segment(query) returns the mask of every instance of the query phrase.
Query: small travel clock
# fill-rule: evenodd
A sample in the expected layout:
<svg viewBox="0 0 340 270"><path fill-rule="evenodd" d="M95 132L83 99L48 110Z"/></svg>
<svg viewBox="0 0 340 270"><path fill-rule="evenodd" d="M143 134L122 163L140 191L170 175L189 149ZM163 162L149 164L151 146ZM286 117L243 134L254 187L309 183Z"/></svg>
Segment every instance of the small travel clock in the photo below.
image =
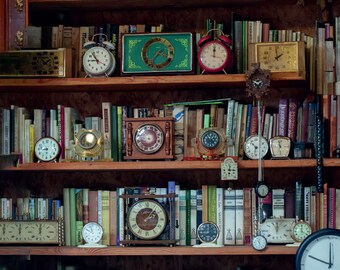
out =
<svg viewBox="0 0 340 270"><path fill-rule="evenodd" d="M41 138L36 142L34 150L36 158L37 158L38 162L57 162L60 156L61 152L61 148L59 143L52 137L44 137L42 138Z"/></svg>
<svg viewBox="0 0 340 270"><path fill-rule="evenodd" d="M306 238L312 233L312 229L309 223L306 222L302 220L299 220L299 221L293 224L292 226L291 233L291 237L297 242L301 242Z"/></svg>
<svg viewBox="0 0 340 270"><path fill-rule="evenodd" d="M331 269L336 270L340 269L340 230L336 229L330 229L322 229L315 232L308 236L300 245L296 253L295 260L295 270L327 270Z"/></svg>
<svg viewBox="0 0 340 270"><path fill-rule="evenodd" d="M104 233L103 229L101 225L95 222L89 222L83 226L82 233L83 241L84 239L85 243L84 245L78 245L78 247L84 247L88 248L95 247L106 247L106 245L104 245L100 244L101 241Z"/></svg>
<svg viewBox="0 0 340 270"><path fill-rule="evenodd" d="M198 226L197 231L197 237L201 243L200 245L194 245L194 247L219 247L223 245L218 245L215 243L218 237L220 232L218 227L215 223L211 222L203 222Z"/></svg>
<svg viewBox="0 0 340 270"><path fill-rule="evenodd" d="M272 157L272 159L288 159L291 149L291 141L289 137L283 136L275 136L270 139L270 150Z"/></svg>

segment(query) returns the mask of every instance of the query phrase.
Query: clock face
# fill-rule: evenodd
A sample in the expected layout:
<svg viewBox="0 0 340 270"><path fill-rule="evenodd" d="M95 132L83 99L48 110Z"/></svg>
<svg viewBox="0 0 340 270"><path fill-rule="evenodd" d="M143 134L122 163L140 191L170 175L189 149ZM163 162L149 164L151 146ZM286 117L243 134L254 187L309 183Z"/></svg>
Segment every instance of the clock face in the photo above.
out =
<svg viewBox="0 0 340 270"><path fill-rule="evenodd" d="M261 44L257 46L257 59L261 64L261 68L271 70L272 72L279 71L294 71L298 70L298 65L297 52L298 52L296 43L288 43L276 44L264 43L266 44Z"/></svg>
<svg viewBox="0 0 340 270"><path fill-rule="evenodd" d="M264 83L262 79L263 78L255 77L257 78L253 78L252 82L253 86L253 88L258 89L262 89L264 85Z"/></svg>
<svg viewBox="0 0 340 270"><path fill-rule="evenodd" d="M148 240L154 239L161 235L165 229L167 225L167 215L166 211L162 205L158 202L154 200L146 199L141 199L133 204L129 209L127 216L127 224L130 232L138 238Z"/></svg>
<svg viewBox="0 0 340 270"><path fill-rule="evenodd" d="M56 161L60 155L61 148L59 144L54 138L50 137L43 137L36 142L35 147L35 154L38 160L44 162Z"/></svg>
<svg viewBox="0 0 340 270"><path fill-rule="evenodd" d="M292 227L295 223L295 219L284 219L286 218L279 219L275 219L269 218L264 221L264 223L260 223L259 227L262 235L266 238L268 243L293 243L294 241L291 236Z"/></svg>
<svg viewBox="0 0 340 270"><path fill-rule="evenodd" d="M198 56L199 63L201 67L204 71L213 73L229 69L232 63L232 53L230 49L225 45L218 41L210 41L202 46L199 51Z"/></svg>
<svg viewBox="0 0 340 270"><path fill-rule="evenodd" d="M47 51L45 52L37 52L37 54L33 57L32 62L33 69L36 70L37 74L42 75L52 75L57 72L59 71L59 57L54 54L56 53Z"/></svg>
<svg viewBox="0 0 340 270"><path fill-rule="evenodd" d="M312 232L311 226L306 222L302 221L300 221L293 225L292 228L291 234L293 238L296 242L301 242L311 234Z"/></svg>
<svg viewBox="0 0 340 270"><path fill-rule="evenodd" d="M214 149L218 146L220 142L220 138L217 132L216 132L212 130L207 130L201 137L201 141L202 145L208 149Z"/></svg>
<svg viewBox="0 0 340 270"><path fill-rule="evenodd" d="M139 127L136 131L135 135L134 140L136 146L139 151L145 154L152 154L158 151L162 146L164 142L164 135L162 129L158 126L154 124L144 124Z"/></svg>
<svg viewBox="0 0 340 270"><path fill-rule="evenodd" d="M258 236L254 236L252 240L252 244L253 248L259 251L261 251L265 249L267 245L267 241L265 237L261 235L256 235Z"/></svg>
<svg viewBox="0 0 340 270"><path fill-rule="evenodd" d="M296 270L313 270L340 269L340 259L339 255L340 249L340 230L332 229L323 229L315 232L306 238L300 245L297 251L296 256Z"/></svg>
<svg viewBox="0 0 340 270"><path fill-rule="evenodd" d="M273 158L287 158L289 155L291 147L291 141L289 137L274 137L270 139L270 147L271 153Z"/></svg>
<svg viewBox="0 0 340 270"><path fill-rule="evenodd" d="M244 144L244 151L246 155L249 159L259 159L260 157L263 158L267 153L269 148L267 140L262 136L259 137L258 135L252 135L247 138Z"/></svg>
<svg viewBox="0 0 340 270"><path fill-rule="evenodd" d="M82 236L85 242L89 244L95 244L99 242L102 238L103 234L103 230L102 226L95 222L90 222L86 224L85 224L82 230Z"/></svg>
<svg viewBox="0 0 340 270"><path fill-rule="evenodd" d="M165 38L161 37L154 37L145 43L145 44L142 50L142 58L146 65L147 65L153 69L158 70L162 69L168 66L172 61L174 57L174 48L170 41Z"/></svg>
<svg viewBox="0 0 340 270"><path fill-rule="evenodd" d="M256 194L261 198L265 198L268 194L269 192L269 188L267 184L263 181L258 181L256 185L255 190Z"/></svg>
<svg viewBox="0 0 340 270"><path fill-rule="evenodd" d="M84 69L87 74L92 77L108 76L112 74L115 68L115 60L111 52L105 48L97 46L91 48L86 51L83 57L83 63Z"/></svg>
<svg viewBox="0 0 340 270"><path fill-rule="evenodd" d="M203 222L205 223L201 223L197 229L197 236L200 241L204 243L211 243L216 241L219 235L219 231L218 227L215 223L209 222Z"/></svg>

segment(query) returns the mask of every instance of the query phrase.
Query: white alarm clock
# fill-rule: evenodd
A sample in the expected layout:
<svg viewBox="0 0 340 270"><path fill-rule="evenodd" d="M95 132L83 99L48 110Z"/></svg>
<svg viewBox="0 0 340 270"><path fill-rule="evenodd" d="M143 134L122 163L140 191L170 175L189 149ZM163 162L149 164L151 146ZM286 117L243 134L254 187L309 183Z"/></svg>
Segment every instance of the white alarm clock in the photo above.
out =
<svg viewBox="0 0 340 270"><path fill-rule="evenodd" d="M86 77L109 77L114 71L116 67L116 61L112 51L116 47L112 43L107 40L107 36L104 34L101 33L93 35L92 41L90 41L85 43L83 47L87 50L83 57L83 66L86 73ZM99 44L94 41L94 38L99 35L103 37L101 38L106 38L106 39Z"/></svg>

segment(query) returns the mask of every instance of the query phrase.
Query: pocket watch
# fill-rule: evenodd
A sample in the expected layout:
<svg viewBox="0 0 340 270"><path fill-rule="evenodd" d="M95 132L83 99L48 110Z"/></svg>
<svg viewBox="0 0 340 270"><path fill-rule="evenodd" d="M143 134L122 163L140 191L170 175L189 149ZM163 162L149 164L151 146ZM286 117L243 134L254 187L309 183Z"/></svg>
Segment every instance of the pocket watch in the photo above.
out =
<svg viewBox="0 0 340 270"><path fill-rule="evenodd" d="M283 136L275 136L277 137L272 137L270 140L270 150L272 157L272 159L288 159L291 149L291 141L289 137Z"/></svg>
<svg viewBox="0 0 340 270"><path fill-rule="evenodd" d="M203 222L197 227L197 231L196 233L197 237L201 243L200 245L194 245L194 247L213 247L222 246L215 243L219 235L219 229L217 225L215 223L211 222Z"/></svg>
<svg viewBox="0 0 340 270"><path fill-rule="evenodd" d="M126 221L127 221L127 226L130 232L139 239L150 240L155 239L160 236L168 225L168 217L166 209L161 205L158 201L150 199L140 199L133 204L128 210Z"/></svg>
<svg viewBox="0 0 340 270"><path fill-rule="evenodd" d="M255 188L256 195L261 198L265 198L268 194L269 192L269 188L267 184L262 180L258 180L260 181L257 181Z"/></svg>
<svg viewBox="0 0 340 270"><path fill-rule="evenodd" d="M36 142L34 150L36 158L38 159L38 162L57 162L60 156L61 152L61 148L59 143L52 137L42 137Z"/></svg>
<svg viewBox="0 0 340 270"><path fill-rule="evenodd" d="M291 236L296 242L301 242L312 233L312 230L310 224L302 220L299 220L299 221L293 224L292 223Z"/></svg>
<svg viewBox="0 0 340 270"><path fill-rule="evenodd" d="M253 235L252 241L251 243L253 248L259 251L260 251L264 250L267 246L267 242L266 238L262 235L255 235L254 237Z"/></svg>
<svg viewBox="0 0 340 270"><path fill-rule="evenodd" d="M262 68L271 70L271 72L294 72L305 71L305 47L304 42L272 42L270 43L256 43L250 44L248 49L249 53L248 63L260 63L261 67Z"/></svg>
<svg viewBox="0 0 340 270"><path fill-rule="evenodd" d="M198 152L199 152L201 156L211 157L215 157L224 156L226 149L226 140L225 129L221 128L212 127L210 128L199 129L198 140Z"/></svg>
<svg viewBox="0 0 340 270"><path fill-rule="evenodd" d="M332 229L326 228L317 231L308 236L300 245L296 253L295 260L295 270L317 270L340 269L340 230L336 229Z"/></svg>
<svg viewBox="0 0 340 270"><path fill-rule="evenodd" d="M89 222L84 225L82 229L82 237L85 242L85 244L83 245L78 245L78 247L106 247L106 245L104 245L100 244L101 241L104 233L103 229L101 225L95 222Z"/></svg>
<svg viewBox="0 0 340 270"><path fill-rule="evenodd" d="M232 42L229 37L224 35L223 33L214 40L213 41L211 35L209 35L210 30L203 38L198 41L198 46L200 46L198 53L198 58L199 64L202 70L202 73L206 72L209 73L217 73L221 71L225 73L232 67L234 59L233 54L231 47ZM220 31L215 29L211 30Z"/></svg>
<svg viewBox="0 0 340 270"><path fill-rule="evenodd" d="M262 159L267 153L269 149L268 143L266 139L262 136L258 136L257 134L253 135L252 135L247 138L244 144L244 151L246 156L250 159L255 159L255 160L260 158ZM261 144L260 146L260 142L261 140Z"/></svg>
<svg viewBox="0 0 340 270"><path fill-rule="evenodd" d="M294 241L291 235L292 231L292 228L295 223L295 219L293 218L268 218L262 223L260 223L259 227L262 235L266 238L268 243L273 243L277 244L282 243L280 244L287 243L293 243Z"/></svg>

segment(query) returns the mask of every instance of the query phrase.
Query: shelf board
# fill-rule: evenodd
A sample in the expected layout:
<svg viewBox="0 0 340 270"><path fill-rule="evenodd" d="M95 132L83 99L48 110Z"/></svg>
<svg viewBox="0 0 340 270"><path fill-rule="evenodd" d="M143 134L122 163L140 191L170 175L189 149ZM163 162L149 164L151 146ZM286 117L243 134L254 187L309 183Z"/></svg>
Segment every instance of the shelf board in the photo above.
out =
<svg viewBox="0 0 340 270"><path fill-rule="evenodd" d="M227 246L219 248L196 248L189 246L177 247L118 247L96 248L59 247L53 246L15 247L0 247L0 255L13 255L44 256L174 256L191 255L196 256L205 255L203 256L212 255L210 256L219 255L295 255L297 249L296 247L276 246L269 246L263 251L256 251L250 246Z"/></svg>
<svg viewBox="0 0 340 270"><path fill-rule="evenodd" d="M151 170L219 170L222 161L149 161L127 162L110 162L104 161L102 162L98 161L96 162L71 162L49 163L37 163L21 164L17 167L13 167L9 166L0 168L4 171L128 171ZM307 168L316 166L316 161L313 159L299 159L295 160L264 160L264 168L270 169L283 168ZM256 169L258 165L257 160L239 160L238 165L239 169Z"/></svg>
<svg viewBox="0 0 340 270"><path fill-rule="evenodd" d="M29 92L33 91L40 92L62 92L66 91L75 92L82 92L87 91L91 92L132 91L158 91L164 89L181 89L185 90L194 89L211 89L240 88L245 88L245 74L217 74L213 75L185 75L163 76L137 76L121 77L99 78L18 78L0 78L0 92ZM271 86L279 85L280 87L289 86L299 87L305 84L304 77L294 73L273 73L271 76Z"/></svg>

